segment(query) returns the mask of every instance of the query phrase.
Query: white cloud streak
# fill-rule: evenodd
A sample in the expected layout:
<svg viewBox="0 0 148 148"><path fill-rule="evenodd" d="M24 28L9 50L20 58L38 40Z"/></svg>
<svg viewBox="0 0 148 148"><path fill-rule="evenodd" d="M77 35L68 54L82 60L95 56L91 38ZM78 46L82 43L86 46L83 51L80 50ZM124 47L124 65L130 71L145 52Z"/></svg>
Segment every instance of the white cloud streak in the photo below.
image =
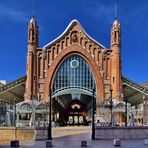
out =
<svg viewBox="0 0 148 148"><path fill-rule="evenodd" d="M22 11L22 10L12 7L7 6L3 4L0 4L0 20L8 20L16 22L26 22L28 19L25 13L25 12Z"/></svg>
<svg viewBox="0 0 148 148"><path fill-rule="evenodd" d="M146 19L146 15L144 15L148 13L148 11L147 7L143 6L136 8L135 10L130 12L127 16L129 17L127 17L129 21L131 19L136 19L138 21Z"/></svg>
<svg viewBox="0 0 148 148"><path fill-rule="evenodd" d="M99 1L94 1L93 6L91 6L89 7L87 13L86 11L87 15L88 15L95 18L101 18L102 19L103 17L103 20L108 22L112 21L112 20L114 16L114 6L108 5L104 5L98 2Z"/></svg>

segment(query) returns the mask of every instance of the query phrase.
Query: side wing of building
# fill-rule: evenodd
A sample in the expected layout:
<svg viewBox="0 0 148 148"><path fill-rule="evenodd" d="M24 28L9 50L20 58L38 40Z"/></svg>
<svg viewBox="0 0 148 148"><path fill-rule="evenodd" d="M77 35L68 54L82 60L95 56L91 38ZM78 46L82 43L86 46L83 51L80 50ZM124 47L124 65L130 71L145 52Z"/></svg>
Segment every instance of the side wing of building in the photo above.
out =
<svg viewBox="0 0 148 148"><path fill-rule="evenodd" d="M137 83L132 81L125 77L122 77L122 82L123 90L124 102L127 97L128 102L132 105L135 105L140 104L145 100L148 98L148 87ZM13 101L14 97L18 102L24 101L25 85L26 80L26 76L24 76L20 78L16 80L15 80L12 82L0 87L0 101L9 102L9 103Z"/></svg>

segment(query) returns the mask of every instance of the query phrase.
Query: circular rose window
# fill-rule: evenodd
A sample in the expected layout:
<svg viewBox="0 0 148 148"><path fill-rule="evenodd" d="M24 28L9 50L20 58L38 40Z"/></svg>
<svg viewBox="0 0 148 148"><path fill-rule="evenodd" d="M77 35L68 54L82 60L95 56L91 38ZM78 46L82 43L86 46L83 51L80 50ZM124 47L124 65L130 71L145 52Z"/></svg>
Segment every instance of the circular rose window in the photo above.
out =
<svg viewBox="0 0 148 148"><path fill-rule="evenodd" d="M70 62L70 66L73 68L77 68L79 66L79 62L77 60L73 60Z"/></svg>

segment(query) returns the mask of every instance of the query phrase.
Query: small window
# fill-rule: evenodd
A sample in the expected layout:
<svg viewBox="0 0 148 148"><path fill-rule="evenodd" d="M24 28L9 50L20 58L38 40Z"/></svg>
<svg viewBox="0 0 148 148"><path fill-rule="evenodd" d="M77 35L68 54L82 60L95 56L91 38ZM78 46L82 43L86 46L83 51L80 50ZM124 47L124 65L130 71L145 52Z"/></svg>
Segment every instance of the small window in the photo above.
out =
<svg viewBox="0 0 148 148"><path fill-rule="evenodd" d="M36 80L36 75L34 73L34 80Z"/></svg>
<svg viewBox="0 0 148 148"><path fill-rule="evenodd" d="M113 77L113 84L115 80L115 77Z"/></svg>
<svg viewBox="0 0 148 148"><path fill-rule="evenodd" d="M32 31L32 41L34 41L34 28Z"/></svg>
<svg viewBox="0 0 148 148"><path fill-rule="evenodd" d="M114 36L115 34L114 38L114 41L116 41L117 35L117 33L116 30Z"/></svg>

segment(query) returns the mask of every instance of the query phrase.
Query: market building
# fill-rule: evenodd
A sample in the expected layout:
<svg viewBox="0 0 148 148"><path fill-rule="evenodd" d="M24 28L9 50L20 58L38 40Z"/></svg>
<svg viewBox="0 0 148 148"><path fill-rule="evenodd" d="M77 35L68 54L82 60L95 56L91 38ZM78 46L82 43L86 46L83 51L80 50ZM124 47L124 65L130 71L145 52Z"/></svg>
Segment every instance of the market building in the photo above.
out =
<svg viewBox="0 0 148 148"><path fill-rule="evenodd" d="M52 121L61 125L86 125L91 121L92 103L92 94L95 93L95 105L96 113L95 117L97 122L108 124L114 122L119 125L125 122L125 106L127 105L129 110L127 111L129 122L134 113L134 118L137 118L137 123L142 124L148 122L148 108L147 110L148 89L146 85L138 84L122 76L121 40L121 27L119 21L115 19L111 28L110 43L110 49L107 48L89 36L77 20L73 20L66 29L60 36L43 47L39 47L39 28L34 17L32 17L28 25L28 49L26 65L26 76L0 87L0 99L10 105L10 102L17 102L17 126L48 126L49 108L49 98L52 97ZM112 120L111 120L110 109L113 109ZM8 118L8 110L5 116L5 118ZM11 122L7 120L7 124Z"/></svg>

